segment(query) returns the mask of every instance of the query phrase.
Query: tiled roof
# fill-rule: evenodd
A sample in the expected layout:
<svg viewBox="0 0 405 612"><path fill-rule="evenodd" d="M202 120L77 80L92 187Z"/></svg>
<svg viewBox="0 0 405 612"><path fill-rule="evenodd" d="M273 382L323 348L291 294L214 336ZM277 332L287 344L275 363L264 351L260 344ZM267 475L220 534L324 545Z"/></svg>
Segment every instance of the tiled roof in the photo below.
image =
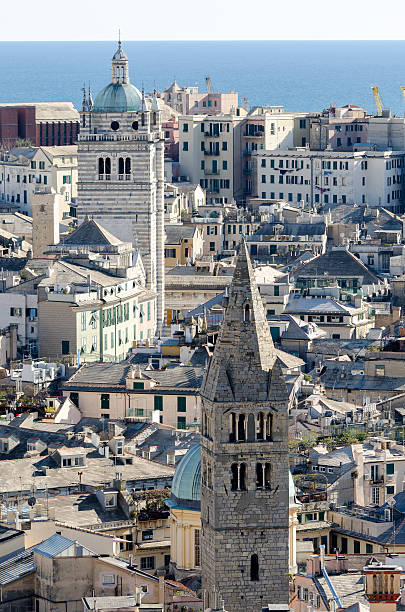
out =
<svg viewBox="0 0 405 612"><path fill-rule="evenodd" d="M165 240L166 245L176 244L180 244L183 239L188 239L193 238L195 234L197 229L195 226L183 225L165 224L166 242Z"/></svg>
<svg viewBox="0 0 405 612"><path fill-rule="evenodd" d="M63 245L94 245L98 246L119 245L123 242L120 240L95 221L91 219L84 221L77 229L66 237L63 241Z"/></svg>
<svg viewBox="0 0 405 612"><path fill-rule="evenodd" d="M377 275L372 272L356 257L351 253L345 249L331 249L324 254L316 257L292 273L295 280L301 277L327 277L328 275L333 278L339 277L344 278L352 277L362 278L362 285L367 285L380 284L381 282Z"/></svg>
<svg viewBox="0 0 405 612"><path fill-rule="evenodd" d="M46 540L34 547L33 551L42 555L46 557L51 558L55 557L63 552L73 545L75 542L59 534L55 533L55 534Z"/></svg>
<svg viewBox="0 0 405 612"><path fill-rule="evenodd" d="M13 582L23 577L36 571L36 566L33 560L33 554L31 550L25 550L23 551L19 551L11 557L10 557L5 561L0 564L0 585L4 586Z"/></svg>

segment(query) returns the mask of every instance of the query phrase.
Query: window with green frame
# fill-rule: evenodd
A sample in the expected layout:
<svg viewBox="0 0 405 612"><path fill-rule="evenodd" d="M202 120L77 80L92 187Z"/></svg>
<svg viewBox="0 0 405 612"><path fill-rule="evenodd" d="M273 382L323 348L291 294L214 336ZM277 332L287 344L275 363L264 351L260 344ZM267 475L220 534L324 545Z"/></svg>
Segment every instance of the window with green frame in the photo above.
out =
<svg viewBox="0 0 405 612"><path fill-rule="evenodd" d="M186 412L186 397L178 397L177 400L177 411L180 412Z"/></svg>
<svg viewBox="0 0 405 612"><path fill-rule="evenodd" d="M140 408L136 408L135 411L135 416L144 416L144 409Z"/></svg>
<svg viewBox="0 0 405 612"><path fill-rule="evenodd" d="M133 389L137 389L140 390L144 389L144 383L142 382L134 382L133 385Z"/></svg>
<svg viewBox="0 0 405 612"><path fill-rule="evenodd" d="M186 417L177 416L177 428L180 429L186 429Z"/></svg>
<svg viewBox="0 0 405 612"><path fill-rule="evenodd" d="M101 409L104 409L109 410L110 406L110 395L108 394L101 394Z"/></svg>
<svg viewBox="0 0 405 612"><path fill-rule="evenodd" d="M151 304L149 301L147 304L147 320L150 321L151 317Z"/></svg>
<svg viewBox="0 0 405 612"><path fill-rule="evenodd" d="M389 463L391 464L386 464L386 473L387 475L391 475L394 474L394 463Z"/></svg>
<svg viewBox="0 0 405 612"><path fill-rule="evenodd" d="M164 411L163 410L163 396L154 396L154 410Z"/></svg>

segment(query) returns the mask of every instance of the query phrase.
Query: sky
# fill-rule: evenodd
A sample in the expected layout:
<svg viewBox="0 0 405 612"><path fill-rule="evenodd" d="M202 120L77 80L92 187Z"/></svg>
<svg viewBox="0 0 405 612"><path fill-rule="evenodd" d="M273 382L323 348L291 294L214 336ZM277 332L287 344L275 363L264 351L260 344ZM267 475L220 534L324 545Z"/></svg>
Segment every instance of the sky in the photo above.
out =
<svg viewBox="0 0 405 612"><path fill-rule="evenodd" d="M69 0L65 3L59 3L54 0L41 0L40 4L31 0L20 0L16 2L5 2L1 10L0 41L65 40L71 41L116 40L119 27L123 40L338 40L402 40L405 14L405 0L391 0L385 10L383 2L375 0L358 0L348 3L338 3L331 0L257 0L218 0L204 3L193 0L119 0Z"/></svg>

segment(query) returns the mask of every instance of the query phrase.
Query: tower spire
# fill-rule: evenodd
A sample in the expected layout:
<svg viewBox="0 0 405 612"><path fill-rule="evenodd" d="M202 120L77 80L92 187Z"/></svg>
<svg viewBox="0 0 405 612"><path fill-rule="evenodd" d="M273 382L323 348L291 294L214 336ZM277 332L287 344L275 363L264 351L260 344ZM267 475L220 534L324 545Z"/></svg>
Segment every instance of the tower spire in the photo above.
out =
<svg viewBox="0 0 405 612"><path fill-rule="evenodd" d="M112 59L112 82L115 84L125 84L129 83L128 57L122 49L121 35L119 30L118 44L118 48L114 55Z"/></svg>
<svg viewBox="0 0 405 612"><path fill-rule="evenodd" d="M82 112L84 112L88 111L88 101L86 97L86 89L85 84L84 82L82 90L83 94L82 107Z"/></svg>
<svg viewBox="0 0 405 612"><path fill-rule="evenodd" d="M236 401L267 401L272 369L276 359L276 355L261 297L256 284L254 272L249 256L247 242L243 239L240 247L229 295L225 300L226 308L222 325L212 357L202 385L201 395L211 401L223 402Z"/></svg>

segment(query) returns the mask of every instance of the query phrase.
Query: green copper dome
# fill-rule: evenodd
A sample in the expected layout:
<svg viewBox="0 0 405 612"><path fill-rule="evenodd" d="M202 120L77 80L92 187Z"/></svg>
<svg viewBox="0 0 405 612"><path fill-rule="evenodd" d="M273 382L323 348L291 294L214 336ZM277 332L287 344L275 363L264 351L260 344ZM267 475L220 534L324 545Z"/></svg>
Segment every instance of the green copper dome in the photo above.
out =
<svg viewBox="0 0 405 612"><path fill-rule="evenodd" d="M177 467L173 479L171 493L171 499L166 501L170 507L184 507L192 509L200 510L201 472L201 459L200 444L198 443L189 449L180 462Z"/></svg>
<svg viewBox="0 0 405 612"><path fill-rule="evenodd" d="M113 113L134 112L139 111L141 107L142 97L138 89L133 85L129 83L111 83L100 91L96 97L93 105L92 112L107 113Z"/></svg>

